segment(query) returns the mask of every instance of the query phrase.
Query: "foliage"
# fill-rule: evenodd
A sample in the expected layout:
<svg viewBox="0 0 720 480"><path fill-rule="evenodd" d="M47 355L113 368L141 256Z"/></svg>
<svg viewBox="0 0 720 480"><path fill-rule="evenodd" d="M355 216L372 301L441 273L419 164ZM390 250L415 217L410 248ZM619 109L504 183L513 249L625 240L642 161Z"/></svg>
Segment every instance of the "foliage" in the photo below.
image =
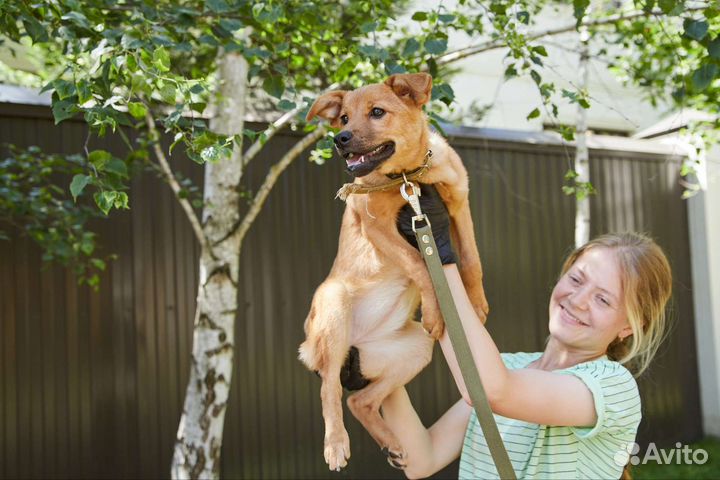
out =
<svg viewBox="0 0 720 480"><path fill-rule="evenodd" d="M6 227L17 228L30 237L43 249L43 260L55 260L65 265L72 265L81 283L86 282L94 288L99 284L99 272L105 269L107 257L98 256L96 249L96 235L86 228L88 221L99 216L98 210L81 202L74 202L66 190L56 186L62 178L79 177L85 169L85 161L78 155L62 156L44 154L35 147L24 150L9 146L10 156L0 162L0 219ZM8 239L6 233L0 230L0 241Z"/></svg>
<svg viewBox="0 0 720 480"><path fill-rule="evenodd" d="M572 7L577 27L585 24L590 35L615 48L604 48L592 53L610 60L619 76L642 87L651 103L670 98L676 105L718 111L720 86L720 16L715 3L689 0L637 0L623 3L581 0L542 1L518 0L460 0L450 7L439 4L433 8L408 12L409 22L395 21L408 3L385 0L363 0L347 2L297 0L254 2L243 0L170 0L166 1L54 0L39 2L0 0L0 26L7 39L32 45L46 61L41 71L53 100L52 110L57 123L81 115L96 136L112 132L124 138L127 152L118 158L98 149L75 159L83 165L69 186L77 197L91 196L102 213L130 205L126 194L133 161L151 162L151 152L163 133L152 130L153 119L171 140L169 154L179 149L195 162L220 161L245 142L264 144L272 132L247 130L231 137L214 132L208 127L209 106L223 102L216 97L216 59L227 51L242 54L249 62L249 103L261 117L271 112L291 114L293 123L301 124L312 98L325 88L352 88L394 73L424 70L435 76L429 115L434 124L453 116L454 94L448 80L454 68L447 42L453 34L482 39L492 48L506 47L505 77L529 76L536 85L542 104L529 107L528 120L544 114L552 124L557 118L559 100L590 108L593 96L579 88L560 88L545 79L548 52L536 36L538 12L549 5L566 4ZM314 149L310 159L320 164L332 156L330 138L325 138ZM579 185L571 178L566 193L586 196L593 185ZM573 140L573 127L555 125L565 139ZM198 191L183 179L183 191ZM474 105L469 109L481 115L485 108ZM629 19L614 18L624 11Z"/></svg>

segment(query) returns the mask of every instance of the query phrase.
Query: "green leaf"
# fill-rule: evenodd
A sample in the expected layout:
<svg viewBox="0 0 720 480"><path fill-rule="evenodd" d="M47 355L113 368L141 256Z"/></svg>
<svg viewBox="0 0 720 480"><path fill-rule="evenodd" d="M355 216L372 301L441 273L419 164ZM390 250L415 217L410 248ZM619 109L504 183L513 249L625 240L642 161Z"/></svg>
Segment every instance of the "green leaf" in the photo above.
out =
<svg viewBox="0 0 720 480"><path fill-rule="evenodd" d="M94 195L94 199L99 209L106 215L108 214L110 210L114 205L117 198L119 192L115 191L104 191L100 192L96 192Z"/></svg>
<svg viewBox="0 0 720 480"><path fill-rule="evenodd" d="M174 104L176 100L176 89L174 85L170 83L165 83L161 88L159 93L163 101L167 103Z"/></svg>
<svg viewBox="0 0 720 480"><path fill-rule="evenodd" d="M81 80L76 84L76 88L78 97L78 104L82 105L83 104L92 99L92 93L90 88L90 84L85 80Z"/></svg>
<svg viewBox="0 0 720 480"><path fill-rule="evenodd" d="M67 100L60 100L58 101L54 101L52 105L52 110L56 125L62 121L72 117L78 112L78 110L74 102Z"/></svg>
<svg viewBox="0 0 720 480"><path fill-rule="evenodd" d="M279 99L280 99L285 89L284 81L281 76L271 76L266 78L263 82L263 89L270 95Z"/></svg>
<svg viewBox="0 0 720 480"><path fill-rule="evenodd" d="M236 19L221 18L219 21L219 25L224 29L232 33L244 27L244 24L240 21Z"/></svg>
<svg viewBox="0 0 720 480"><path fill-rule="evenodd" d="M70 185L70 192L73 197L74 201L77 201L77 196L79 196L90 181L92 177L82 174L76 174L73 178Z"/></svg>
<svg viewBox="0 0 720 480"><path fill-rule="evenodd" d="M169 71L170 67L170 57L168 52L165 48L161 46L153 51L153 65L159 70L163 72Z"/></svg>
<svg viewBox="0 0 720 480"><path fill-rule="evenodd" d="M535 70L531 70L530 75L537 85L540 85L542 81L540 74L536 71Z"/></svg>
<svg viewBox="0 0 720 480"><path fill-rule="evenodd" d="M139 119L143 119L147 112L147 110L144 104L139 102L128 102L128 111L134 118Z"/></svg>
<svg viewBox="0 0 720 480"><path fill-rule="evenodd" d="M710 56L711 57L715 59L720 60L720 35L710 42L709 43L707 48Z"/></svg>
<svg viewBox="0 0 720 480"><path fill-rule="evenodd" d="M99 270L104 271L106 268L106 264L102 259L94 258L90 260L92 265Z"/></svg>
<svg viewBox="0 0 720 480"><path fill-rule="evenodd" d="M61 79L53 81L53 86L60 100L64 100L76 94L76 88L75 84L66 80Z"/></svg>
<svg viewBox="0 0 720 480"><path fill-rule="evenodd" d="M532 51L538 54L539 55L546 57L548 56L548 54L545 47L540 45L541 46L538 46L532 47Z"/></svg>
<svg viewBox="0 0 720 480"><path fill-rule="evenodd" d="M691 19L685 19L683 26L684 26L685 35L698 41L702 40L706 36L708 31L709 25L707 21L699 21Z"/></svg>
<svg viewBox="0 0 720 480"><path fill-rule="evenodd" d="M90 152L88 156L88 161L99 171L103 171L107 163L112 159L112 155L108 152L104 150L95 150Z"/></svg>
<svg viewBox="0 0 720 480"><path fill-rule="evenodd" d="M454 16L456 15L448 14L440 14L438 17L439 20L444 23L450 23L454 21L456 17Z"/></svg>
<svg viewBox="0 0 720 480"><path fill-rule="evenodd" d="M278 107L280 110L287 111L293 110L297 106L296 103L285 99L283 99L278 103Z"/></svg>
<svg viewBox="0 0 720 480"><path fill-rule="evenodd" d="M424 47L427 52L433 55L439 55L445 52L447 48L448 43L446 39L442 39L434 37L429 37L424 43Z"/></svg>
<svg viewBox="0 0 720 480"><path fill-rule="evenodd" d="M718 66L713 63L707 63L695 71L692 77L693 86L697 91L701 91L707 88L711 83L717 74L718 72Z"/></svg>
<svg viewBox="0 0 720 480"><path fill-rule="evenodd" d="M455 97L454 92L452 88L449 84L437 84L432 86L432 91L431 96L433 100L439 100L447 105L451 104Z"/></svg>
<svg viewBox="0 0 720 480"><path fill-rule="evenodd" d="M576 21L576 25L579 26L583 19L588 8L590 4L590 0L573 0L574 14Z"/></svg>
<svg viewBox="0 0 720 480"><path fill-rule="evenodd" d="M669 14L675 7L678 1L674 0L658 0L658 4L660 8L664 14Z"/></svg>
<svg viewBox="0 0 720 480"><path fill-rule="evenodd" d="M367 33L374 32L377 28L379 23L375 22L368 22L370 23L365 23L360 26L360 31L363 33Z"/></svg>
<svg viewBox="0 0 720 480"><path fill-rule="evenodd" d="M420 46L419 42L415 38L411 38L407 40L407 41L404 47L402 54L405 58L406 57L410 56L419 50Z"/></svg>
<svg viewBox="0 0 720 480"><path fill-rule="evenodd" d="M118 158L113 157L109 160L105 166L104 171L107 172L112 173L124 178L128 178L128 174L127 167L124 161Z"/></svg>
<svg viewBox="0 0 720 480"><path fill-rule="evenodd" d="M426 12L422 11L417 11L411 16L412 20L419 21L423 21L427 20L428 16Z"/></svg>
<svg viewBox="0 0 720 480"><path fill-rule="evenodd" d="M526 119L529 120L536 118L540 116L540 110L537 108L536 108L530 112L527 116Z"/></svg>
<svg viewBox="0 0 720 480"><path fill-rule="evenodd" d="M521 11L516 14L518 21L519 21L524 24L527 25L529 24L530 16L529 12L525 11Z"/></svg>
<svg viewBox="0 0 720 480"><path fill-rule="evenodd" d="M224 0L208 0L204 3L208 9L216 13L225 13L233 11L228 3Z"/></svg>
<svg viewBox="0 0 720 480"><path fill-rule="evenodd" d="M21 20L26 31L34 43L40 43L49 41L49 37L48 32L44 26L38 20L31 16L23 14L21 17Z"/></svg>

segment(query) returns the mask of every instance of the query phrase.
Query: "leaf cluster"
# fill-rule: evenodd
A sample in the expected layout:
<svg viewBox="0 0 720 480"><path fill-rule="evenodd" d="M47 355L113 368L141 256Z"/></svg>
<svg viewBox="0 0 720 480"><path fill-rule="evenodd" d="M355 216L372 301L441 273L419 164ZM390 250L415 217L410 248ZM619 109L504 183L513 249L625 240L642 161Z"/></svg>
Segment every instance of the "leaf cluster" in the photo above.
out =
<svg viewBox="0 0 720 480"><path fill-rule="evenodd" d="M64 265L72 265L80 283L86 282L96 288L99 283L99 273L105 269L107 257L99 256L96 249L96 234L86 228L87 222L100 215L96 207L72 200L67 190L57 187L73 175L79 176L85 167L85 161L78 155L63 156L43 154L36 146L23 150L8 145L8 154L0 163L0 219L6 231L0 230L0 239L8 240L8 228L30 237L42 248L44 261L57 261Z"/></svg>

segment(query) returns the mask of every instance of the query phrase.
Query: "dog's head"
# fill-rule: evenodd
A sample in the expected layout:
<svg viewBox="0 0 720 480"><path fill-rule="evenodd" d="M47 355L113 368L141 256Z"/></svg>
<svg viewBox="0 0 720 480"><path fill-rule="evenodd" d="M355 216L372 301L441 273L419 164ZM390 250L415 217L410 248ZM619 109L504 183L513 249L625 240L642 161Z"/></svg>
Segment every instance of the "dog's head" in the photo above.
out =
<svg viewBox="0 0 720 480"><path fill-rule="evenodd" d="M417 168L423 161L427 146L427 123L421 107L431 99L432 77L426 73L393 75L381 84L373 84L351 91L333 91L320 96L311 107L307 115L308 121L317 116L329 120L332 127L342 129L335 137L335 144L339 153L346 162L348 172L355 177L362 177L374 171L384 174Z"/></svg>

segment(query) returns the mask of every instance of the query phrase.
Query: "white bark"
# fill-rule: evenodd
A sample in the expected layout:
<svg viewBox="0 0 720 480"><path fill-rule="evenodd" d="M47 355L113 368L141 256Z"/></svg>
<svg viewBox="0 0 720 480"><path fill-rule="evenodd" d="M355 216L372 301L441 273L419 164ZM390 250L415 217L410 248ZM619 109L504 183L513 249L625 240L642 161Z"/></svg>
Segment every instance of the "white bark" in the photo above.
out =
<svg viewBox="0 0 720 480"><path fill-rule="evenodd" d="M587 145L587 110L578 103L577 110L575 170L577 174L576 183L586 184L589 180L589 153ZM575 246L579 247L588 242L590 234L590 207L588 195L578 196L576 191ZM589 47L587 28L583 28L581 32L581 51L579 65L580 88L585 91L588 86L588 79Z"/></svg>
<svg viewBox="0 0 720 480"><path fill-rule="evenodd" d="M175 446L171 471L172 478L219 478L221 449L224 421L231 381L234 349L234 328L237 311L237 300L239 257L238 237L232 234L239 220L239 202L238 187L242 173L240 148L236 147L231 158L214 163L208 162L205 166L204 203L202 229L205 240L201 248L199 287L195 319L190 377ZM242 55L226 54L219 60L219 93L217 101L217 112L210 124L215 132L229 134L242 133L243 127L247 64Z"/></svg>

